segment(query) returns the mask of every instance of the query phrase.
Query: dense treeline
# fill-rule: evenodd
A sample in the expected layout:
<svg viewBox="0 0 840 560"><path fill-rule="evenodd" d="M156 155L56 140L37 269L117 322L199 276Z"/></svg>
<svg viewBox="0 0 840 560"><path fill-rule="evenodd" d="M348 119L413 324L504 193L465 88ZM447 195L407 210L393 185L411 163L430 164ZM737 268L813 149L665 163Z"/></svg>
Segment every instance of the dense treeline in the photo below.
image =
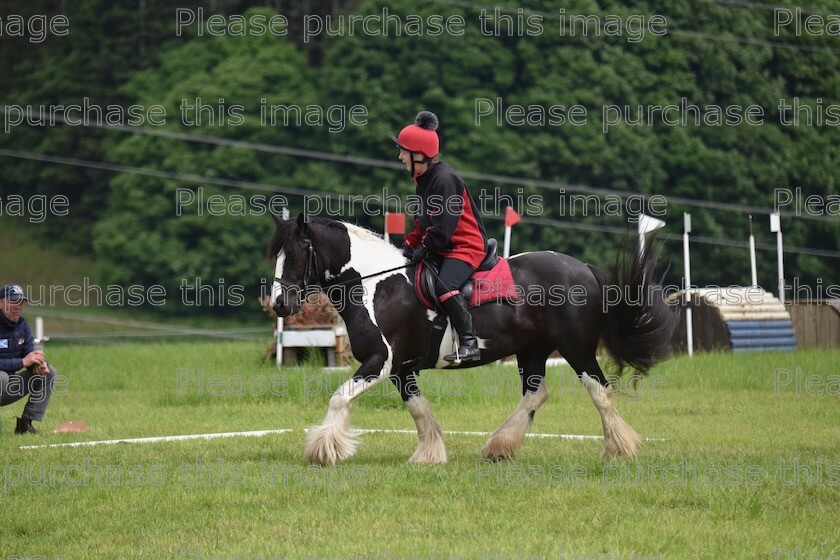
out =
<svg viewBox="0 0 840 560"><path fill-rule="evenodd" d="M70 214L38 224L36 235L71 252L95 255L107 282L162 284L174 294L185 278L241 284L254 292L269 269L262 255L271 224L252 197L285 196L291 211L322 211L381 231L383 217L345 199L332 199L330 205L288 191L356 195L409 194L412 187L403 170L224 145L214 138L395 161L396 151L387 139L422 108L440 115L443 157L458 169L572 185L772 209L775 189L796 189L830 203L838 193L840 86L837 36L804 36L793 24L774 29L774 11L708 2L529 1L505 10L503 18L483 17L481 5L444 1L180 2L181 13L163 0L5 2L0 67L2 104L34 107L76 104L161 107L157 127L145 121L142 129L204 137L202 142L138 133L140 126L118 131L86 126L13 124L1 114L0 148L181 174L180 179L2 156L2 193L68 194ZM490 234L501 235L501 215L509 199L526 217L514 234L515 250L556 248L590 261L608 264L620 236L571 226L624 226L642 199L581 198L587 191L549 189L473 179L467 181L482 203ZM669 203L651 208L664 209L669 233L682 233L682 211L692 212L695 235L725 243L746 241L747 213ZM750 279L746 248L695 242L693 264L695 284L742 284ZM826 220L782 215L786 245L836 251L840 234L837 203L810 208ZM10 15L66 14L70 33L36 42L7 29ZM786 253L787 276L804 284L831 283L838 269L836 258ZM759 282L775 293L775 256L759 252ZM683 262L678 241L666 242L670 281L678 284ZM766 214L755 215L757 242L773 244ZM663 17L668 35L639 31L655 14ZM277 187L273 191L217 185L215 179ZM596 15L585 29L568 21L573 14ZM206 203L215 194L229 200L214 212ZM624 24L607 37L606 17ZM667 116L649 108L668 105L680 107ZM365 25L350 26L350 16L370 16ZM811 11L828 14L833 6L816 2ZM796 113L780 104L808 106ZM214 27L207 21L214 15L224 22ZM277 123L266 123L274 106ZM435 25L453 26L438 34Z"/></svg>

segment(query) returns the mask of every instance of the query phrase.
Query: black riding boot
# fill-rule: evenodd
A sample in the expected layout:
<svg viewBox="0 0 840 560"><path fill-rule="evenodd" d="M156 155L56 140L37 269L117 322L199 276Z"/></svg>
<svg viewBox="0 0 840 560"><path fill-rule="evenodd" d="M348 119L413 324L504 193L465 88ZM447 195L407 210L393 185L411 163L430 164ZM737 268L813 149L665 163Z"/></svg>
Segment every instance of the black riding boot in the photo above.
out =
<svg viewBox="0 0 840 560"><path fill-rule="evenodd" d="M453 327L459 336L459 347L455 353L444 356L444 360L450 362L465 362L478 360L480 357L480 351L466 300L462 294L458 293L457 295L451 297L442 303L444 309L448 316Z"/></svg>

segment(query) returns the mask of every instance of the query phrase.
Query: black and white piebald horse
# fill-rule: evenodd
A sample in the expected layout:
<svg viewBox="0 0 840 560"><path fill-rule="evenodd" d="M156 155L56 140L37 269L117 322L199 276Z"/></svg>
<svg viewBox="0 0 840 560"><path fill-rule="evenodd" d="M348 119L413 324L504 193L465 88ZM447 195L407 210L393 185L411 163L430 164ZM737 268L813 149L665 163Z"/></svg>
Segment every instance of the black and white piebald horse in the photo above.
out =
<svg viewBox="0 0 840 560"><path fill-rule="evenodd" d="M643 374L669 354L674 318L652 278L656 257L652 249L640 256L636 245L624 243L610 278L600 269L561 253L546 251L521 254L508 259L514 281L528 295L518 306L499 301L470 308L481 347L481 360L463 364L469 368L516 354L524 393L518 406L486 442L481 457L490 460L513 458L519 450L532 417L547 398L545 379L547 357L557 349L581 379L601 416L605 438L602 458L635 456L641 441L636 432L618 415L614 403L614 391L595 357L600 340L621 371L627 364ZM324 422L309 431L303 455L310 464L331 465L354 454L357 444L349 427L350 402L372 386L391 378L417 426L419 444L409 462L440 463L447 461L441 428L416 383L416 358L425 354L435 314L422 305L414 292L413 271L400 250L366 229L347 223L317 218L306 221L303 216L285 221L275 217L276 229L269 246L269 256L277 259L271 298L278 316L288 316L298 312L303 297L314 290L324 290L345 321L354 356L362 365L331 397ZM454 351L454 337L444 335L436 367L452 366L441 357ZM567 296L551 302L551 294Z"/></svg>

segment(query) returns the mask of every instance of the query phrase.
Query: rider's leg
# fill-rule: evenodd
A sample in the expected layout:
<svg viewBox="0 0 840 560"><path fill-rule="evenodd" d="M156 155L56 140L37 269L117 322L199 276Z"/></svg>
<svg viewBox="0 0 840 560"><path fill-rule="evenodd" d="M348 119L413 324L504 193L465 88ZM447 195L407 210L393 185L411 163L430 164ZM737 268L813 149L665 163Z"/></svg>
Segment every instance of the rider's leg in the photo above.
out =
<svg viewBox="0 0 840 560"><path fill-rule="evenodd" d="M436 282L436 294L454 329L459 334L459 347L456 353L445 356L444 360L452 362L463 361L473 361L480 359L480 353L472 322L472 318L468 310L468 303L458 289L467 281L474 271L470 265L460 260L452 258L443 259L439 276Z"/></svg>

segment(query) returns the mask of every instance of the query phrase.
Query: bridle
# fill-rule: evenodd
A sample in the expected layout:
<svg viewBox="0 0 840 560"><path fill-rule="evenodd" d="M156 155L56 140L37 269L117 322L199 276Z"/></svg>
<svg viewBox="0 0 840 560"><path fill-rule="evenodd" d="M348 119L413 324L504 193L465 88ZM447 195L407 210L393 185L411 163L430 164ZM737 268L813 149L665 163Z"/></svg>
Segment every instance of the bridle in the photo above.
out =
<svg viewBox="0 0 840 560"><path fill-rule="evenodd" d="M396 267L359 277L336 282L332 281L325 281L324 284L316 283L310 283L310 279L314 270L315 278L319 280L321 276L317 260L317 252L310 238L304 238L308 250L307 264L301 282L297 284L292 283L275 276L274 279L281 287L285 291L291 288L296 288L301 296L298 301L303 302L310 294L319 292L326 288L330 288L364 280L373 277L403 269L411 265L410 262ZM277 253L278 259L282 250Z"/></svg>
<svg viewBox="0 0 840 560"><path fill-rule="evenodd" d="M291 288L296 288L299 292L300 296L299 301L302 302L312 293L316 293L322 290L320 283L313 284L309 282L314 269L316 279L320 278L320 272L318 268L316 250L310 238L303 238L307 246L308 255L306 267L301 281L298 285L275 276L274 279L281 287L285 292ZM282 248L277 254L277 259L282 252Z"/></svg>

